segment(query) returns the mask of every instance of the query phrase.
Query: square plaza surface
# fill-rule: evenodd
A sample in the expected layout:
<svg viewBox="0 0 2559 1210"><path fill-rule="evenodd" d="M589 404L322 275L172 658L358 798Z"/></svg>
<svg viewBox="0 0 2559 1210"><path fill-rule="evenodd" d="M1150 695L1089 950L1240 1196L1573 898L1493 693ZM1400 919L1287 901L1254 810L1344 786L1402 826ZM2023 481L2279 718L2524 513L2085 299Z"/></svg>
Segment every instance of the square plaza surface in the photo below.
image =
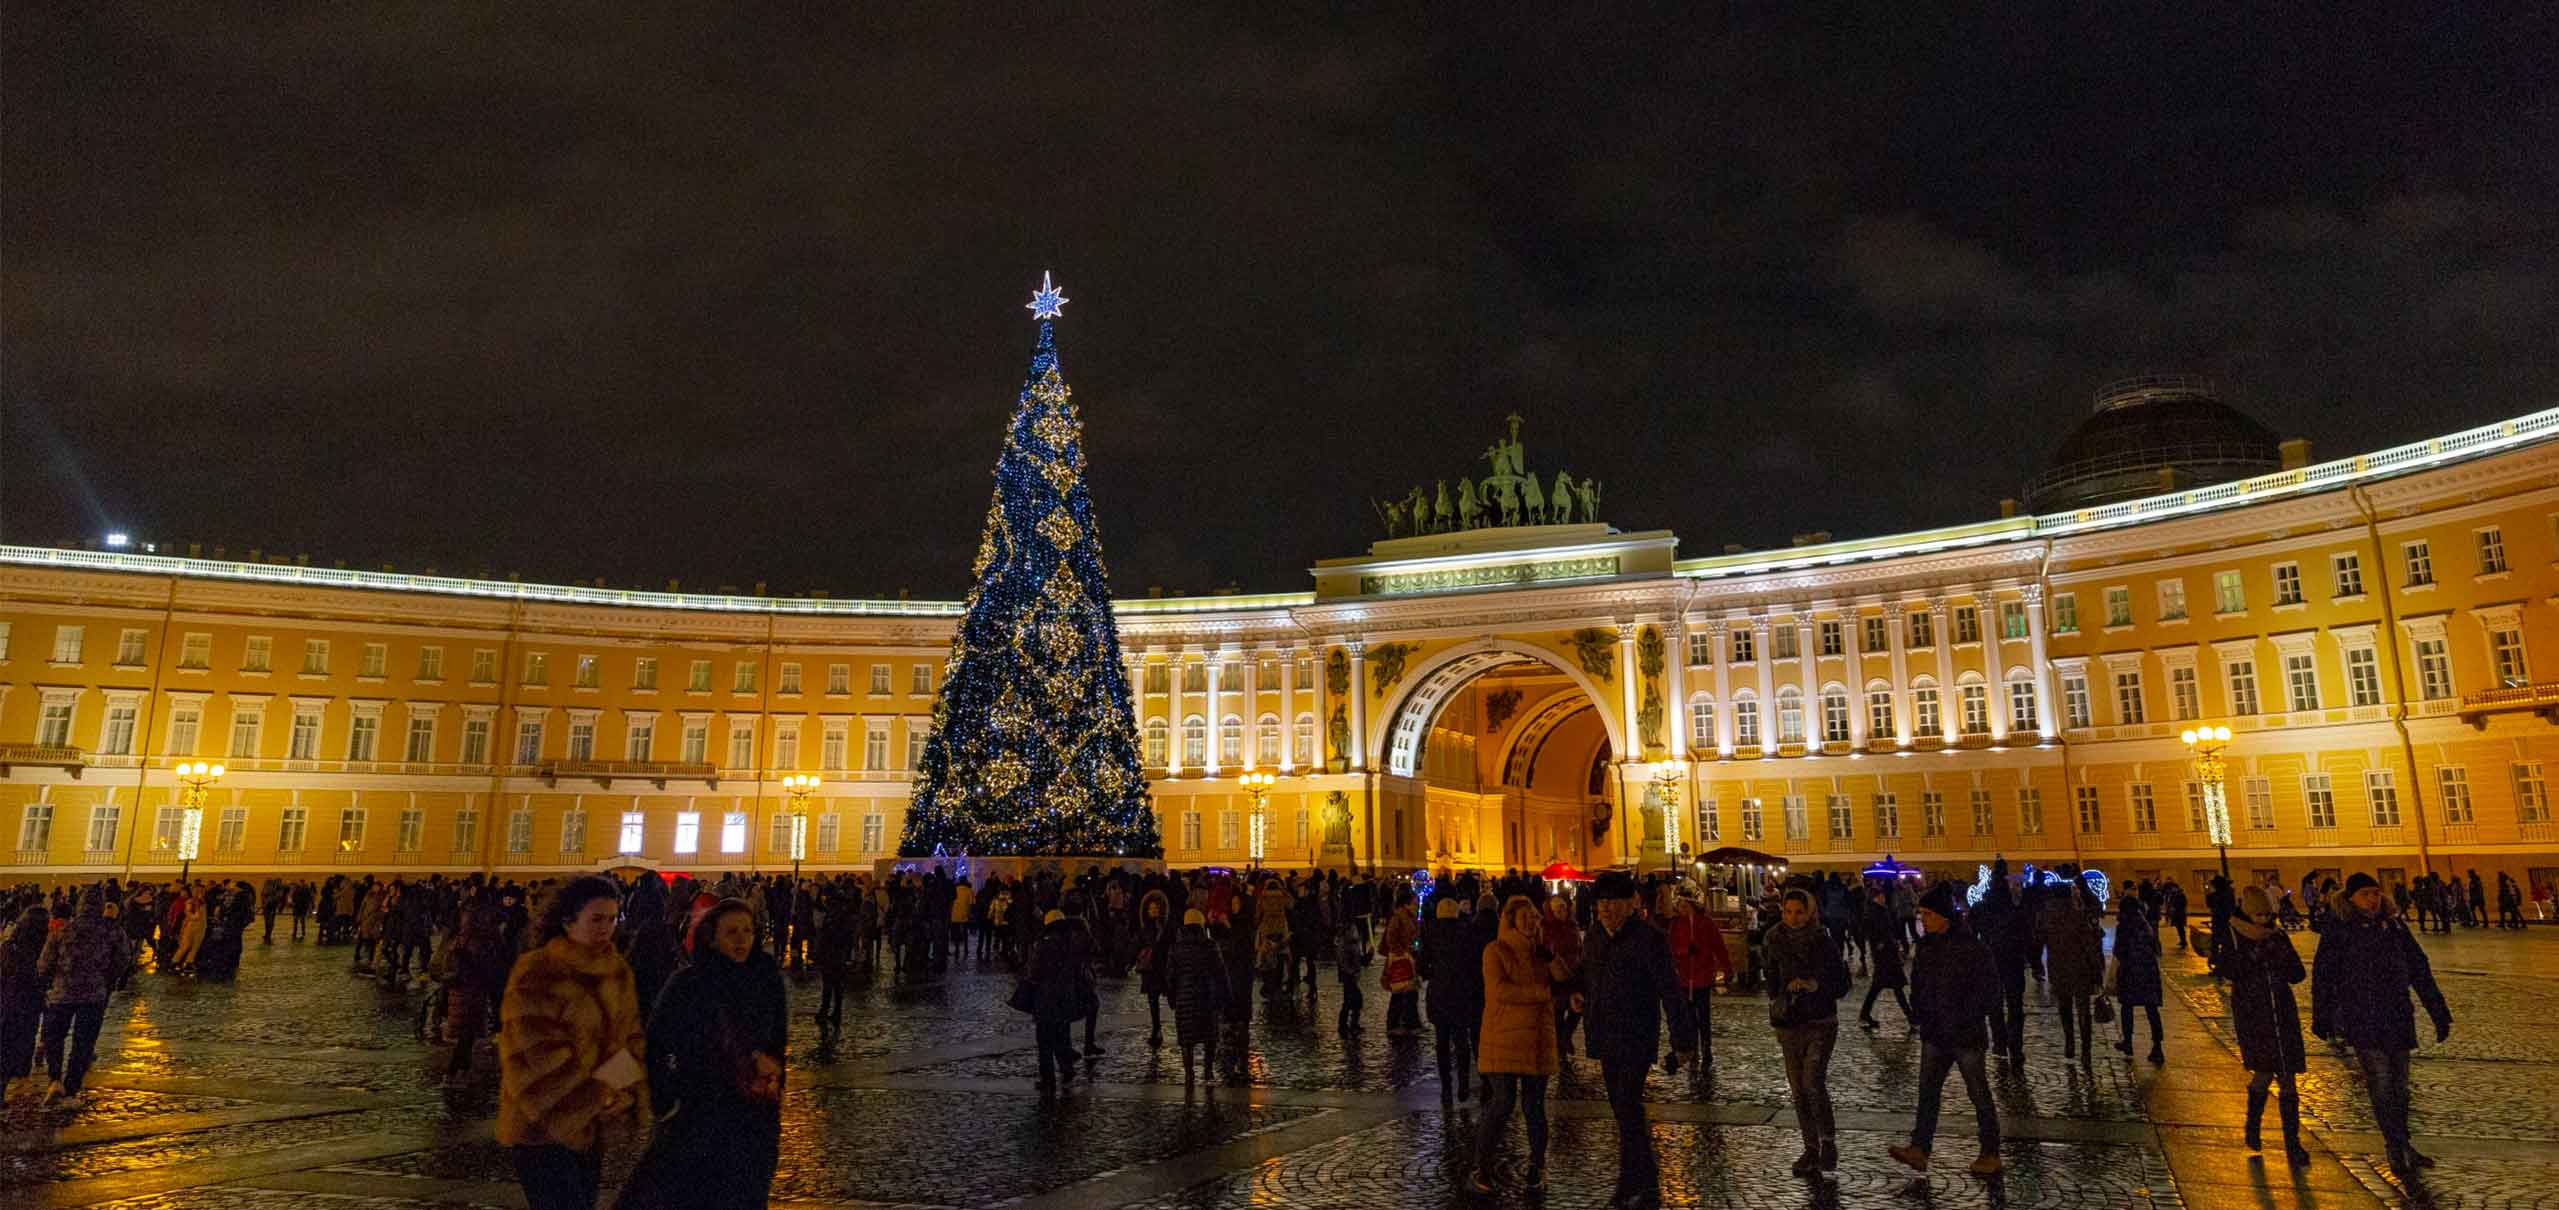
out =
<svg viewBox="0 0 2559 1210"><path fill-rule="evenodd" d="M1459 1187L1475 1109L1443 1110L1429 1041L1386 1038L1383 994L1368 992L1364 1032L1345 1040L1332 1028L1340 987L1328 974L1315 1006L1258 1004L1247 1081L1186 1093L1176 1052L1148 1046L1146 1007L1133 982L1105 981L1098 1070L1059 1102L1039 1098L1027 1020L1002 1006L1011 975L972 967L917 986L876 978L851 994L844 1037L824 1052L805 1017L815 985L796 983L792 1068L775 1205L1246 1207L1501 1204L1603 1206L1615 1168L1609 1123L1589 1066L1556 1081L1549 1190L1532 1196L1517 1184L1525 1147L1515 1124L1494 1196L1470 1200ZM1718 999L1712 1073L1652 1074L1648 1088L1670 1204L1718 1206L2559 1206L2559 1041L2547 1009L2559 987L2559 930L2426 939L2458 1023L2450 1043L2421 1049L2415 1064L2414 1132L2442 1164L2413 1190L2388 1175L2360 1084L2335 1054L2316 1044L2302 1090L2316 1163L2299 1176L2242 1148L2243 1084L2221 996L2197 962L2169 946L2168 1063L2158 1067L2105 1050L2090 1068L2064 1061L2050 1005L2031 984L2028 1063L1992 1065L2010 1172L1994 1184L1961 1175L1971 1131L1959 1080L1948 1090L1935 1176L1920 1182L1882 1153L1909 1129L1919 1050L1887 997L1871 1033L1847 1015L1831 1075L1843 1141L1837 1184L1818 1188L1786 1173L1799 1145L1761 1002L1748 994ZM75 1110L42 1108L23 1084L0 1118L0 1201L14 1207L114 1205L133 1208L522 1206L490 1129L494 1059L483 1049L474 1081L450 1088L437 1077L445 1051L416 1037L418 995L352 975L346 948L252 942L236 985L213 985L143 973L114 1003L87 1104ZM608 1183L629 1169L638 1139L610 1152Z"/></svg>

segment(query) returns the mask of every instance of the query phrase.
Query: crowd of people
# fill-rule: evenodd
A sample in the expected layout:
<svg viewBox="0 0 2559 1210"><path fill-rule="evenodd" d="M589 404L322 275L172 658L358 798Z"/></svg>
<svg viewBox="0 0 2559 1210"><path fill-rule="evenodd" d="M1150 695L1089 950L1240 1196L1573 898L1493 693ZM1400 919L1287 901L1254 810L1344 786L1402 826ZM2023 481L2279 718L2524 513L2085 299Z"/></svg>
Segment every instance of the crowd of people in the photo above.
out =
<svg viewBox="0 0 2559 1210"><path fill-rule="evenodd" d="M1515 872L1424 878L1248 871L1049 870L969 877L938 866L885 876L580 879L522 884L486 876L99 884L0 895L0 1097L41 1058L49 1104L77 1105L110 997L142 969L175 978L232 979L249 931L347 948L350 973L421 991L421 1032L446 1047L445 1078L467 1083L480 1041L493 1042L499 1079L497 1127L532 1207L593 1207L599 1194L601 1147L618 1124L655 1123L619 1205L763 1206L778 1155L793 973L818 985L812 1016L823 1048L842 1035L848 986L859 981L934 982L955 968L1011 972L1010 1006L1029 1016L1042 1097L1065 1095L1100 1048L1101 981L1135 979L1154 1047L1176 1047L1188 1086L1247 1080L1256 1004L1302 1001L1311 1019L1331 974L1342 1036L1365 1031L1365 988L1375 980L1390 1046L1429 1044L1444 1108L1477 1101L1468 1188L1492 1192L1513 1116L1525 1120L1527 1188L1545 1182L1548 1083L1578 1059L1593 1060L1619 1133L1618 1205L1657 1204L1659 1173L1643 1100L1648 1070L1709 1072L1716 998L1746 994L1765 1002L1803 1142L1795 1174L1822 1182L1840 1162L1828 1072L1853 978L1868 980L1858 1024L1872 1031L1886 995L1920 1045L1916 1118L1891 1157L1926 1174L1947 1075L1960 1073L1977 1125L1969 1174L1991 1178L2004 1169L1989 1067L2026 1062L2025 985L2038 980L2059 1014L2063 1059L2093 1066L2103 1023L2119 1021L2114 1049L2133 1056L2137 1017L2148 1021L2148 1062L2162 1064L2163 933L2192 948L2186 891L2172 881L2137 883L2109 905L2073 868L2012 873L2001 862L1983 887L1825 874L1718 887L1719 915L1696 880L1611 872L1578 887ZM2320 898L2306 920L2319 944L2307 968L2293 942L2281 887L2207 888L2213 975L2225 981L2248 1084L2246 1144L2257 1150L2265 1102L2276 1100L2286 1159L2305 1165L2296 1078L2307 1066L2295 986L2312 983L2311 1033L2350 1051L2371 1095L2393 1167L2412 1173L2433 1163L2408 1142L2408 1056L2417 1044L2412 995L2444 1040L2452 1020L2401 904L2450 921L2483 899L2453 878L2388 890L2359 873Z"/></svg>

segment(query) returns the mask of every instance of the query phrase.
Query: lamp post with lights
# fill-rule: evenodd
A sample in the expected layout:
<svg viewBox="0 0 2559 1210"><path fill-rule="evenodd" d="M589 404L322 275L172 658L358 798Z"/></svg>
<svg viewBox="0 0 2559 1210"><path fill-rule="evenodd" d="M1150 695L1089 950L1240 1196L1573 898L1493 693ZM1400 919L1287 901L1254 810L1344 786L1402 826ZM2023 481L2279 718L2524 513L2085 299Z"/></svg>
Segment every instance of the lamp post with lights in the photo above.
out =
<svg viewBox="0 0 2559 1210"><path fill-rule="evenodd" d="M183 787L181 793L182 821L177 847L182 864L181 883L188 881L192 861L199 854L202 818L210 787L225 774L224 765L199 760L178 763L173 772Z"/></svg>
<svg viewBox="0 0 2559 1210"><path fill-rule="evenodd" d="M1277 781L1276 774L1266 770L1255 770L1240 775L1236 781L1251 797L1252 809L1248 823L1248 850L1251 866L1257 870L1265 858L1267 830L1266 806L1268 793Z"/></svg>
<svg viewBox="0 0 2559 1210"><path fill-rule="evenodd" d="M798 773L784 776L780 782L787 797L790 816L790 855L793 865L793 878L795 887L800 877L800 867L806 856L807 844L807 802L821 784L821 779L815 774Z"/></svg>
<svg viewBox="0 0 2559 1210"><path fill-rule="evenodd" d="M2202 792L2206 824L2211 841L2219 851L2221 874L2226 885L2230 878L2228 854L2231 832L2226 800L2227 765L2224 753L2233 733L2227 725L2209 725L2182 731L2180 738L2192 755L2193 767Z"/></svg>
<svg viewBox="0 0 2559 1210"><path fill-rule="evenodd" d="M1663 818L1665 858L1668 871L1675 877L1679 874L1679 864L1683 851L1681 793L1688 766L1685 760L1675 757L1655 764L1652 780L1653 790L1660 801Z"/></svg>

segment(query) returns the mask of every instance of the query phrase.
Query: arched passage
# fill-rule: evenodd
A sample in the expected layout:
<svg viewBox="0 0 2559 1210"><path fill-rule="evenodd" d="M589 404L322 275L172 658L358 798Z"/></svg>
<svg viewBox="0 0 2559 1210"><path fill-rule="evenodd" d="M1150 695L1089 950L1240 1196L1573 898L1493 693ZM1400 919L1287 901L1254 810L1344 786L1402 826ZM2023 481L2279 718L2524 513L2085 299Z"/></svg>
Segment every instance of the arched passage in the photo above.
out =
<svg viewBox="0 0 2559 1210"><path fill-rule="evenodd" d="M1378 767L1393 775L1415 776L1429 728L1451 695L1475 678L1499 668L1536 663L1569 679L1595 707L1609 700L1606 689L1580 671L1539 647L1510 640L1482 639L1455 646L1428 659L1412 673L1413 684L1394 709L1385 712L1366 741ZM1620 721L1602 706L1597 711L1613 752L1627 751Z"/></svg>

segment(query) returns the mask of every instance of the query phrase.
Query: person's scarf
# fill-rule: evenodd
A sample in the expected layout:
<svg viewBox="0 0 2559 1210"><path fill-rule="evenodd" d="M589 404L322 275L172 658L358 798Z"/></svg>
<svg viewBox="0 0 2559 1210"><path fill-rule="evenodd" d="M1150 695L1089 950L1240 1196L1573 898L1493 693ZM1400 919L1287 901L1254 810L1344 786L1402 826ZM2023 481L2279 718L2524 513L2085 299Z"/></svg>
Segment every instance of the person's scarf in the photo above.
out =
<svg viewBox="0 0 2559 1210"><path fill-rule="evenodd" d="M1801 927L1789 926L1782 919L1767 930L1763 942L1784 969L1793 973L1789 977L1819 978L1818 947L1827 944L1824 931L1817 922L1809 921Z"/></svg>
<svg viewBox="0 0 2559 1210"><path fill-rule="evenodd" d="M2230 919L2231 926L2242 938L2251 943L2262 941L2274 934L2274 928L2259 924L2243 914L2234 913Z"/></svg>

